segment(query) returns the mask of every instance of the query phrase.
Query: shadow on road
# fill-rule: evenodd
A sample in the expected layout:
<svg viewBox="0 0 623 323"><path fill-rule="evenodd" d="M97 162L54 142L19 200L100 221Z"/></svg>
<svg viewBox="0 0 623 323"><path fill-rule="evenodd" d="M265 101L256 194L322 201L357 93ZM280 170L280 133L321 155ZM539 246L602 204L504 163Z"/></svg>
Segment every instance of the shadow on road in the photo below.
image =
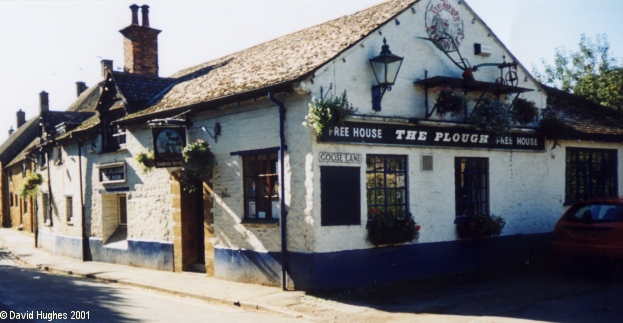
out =
<svg viewBox="0 0 623 323"><path fill-rule="evenodd" d="M561 259L553 258L534 260L520 264L514 264L500 270L472 273L440 278L434 278L381 287L352 290L343 290L338 292L318 294L316 296L333 301L357 306L366 307L389 313L421 313L463 316L488 316L543 321L585 322L597 319L607 321L619 321L623 314L623 267L621 262L602 260Z"/></svg>
<svg viewBox="0 0 623 323"><path fill-rule="evenodd" d="M72 315L76 318L80 318L103 322L135 322L135 320L119 310L133 305L119 293L119 284L115 287L102 283L97 283L91 280L53 274L32 268L16 267L16 263L6 251L0 249L0 311L6 311L7 319L16 319L18 314L29 321L48 321L52 318L70 320Z"/></svg>

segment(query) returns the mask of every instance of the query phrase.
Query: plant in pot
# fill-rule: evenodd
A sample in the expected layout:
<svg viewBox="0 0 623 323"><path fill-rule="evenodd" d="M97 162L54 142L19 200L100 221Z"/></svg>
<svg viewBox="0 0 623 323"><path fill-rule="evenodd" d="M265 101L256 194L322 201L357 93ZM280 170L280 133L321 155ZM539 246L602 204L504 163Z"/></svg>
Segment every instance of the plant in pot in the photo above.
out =
<svg viewBox="0 0 623 323"><path fill-rule="evenodd" d="M193 192L199 187L198 183L204 180L212 171L216 163L214 155L211 151L209 144L204 140L198 139L196 141L187 145L182 151L183 160L182 163L182 170L180 175L181 179L184 184L184 191Z"/></svg>
<svg viewBox="0 0 623 323"><path fill-rule="evenodd" d="M538 109L535 102L531 101L522 98L518 98L513 102L512 112L515 121L519 124L525 125L533 122L536 118L538 114Z"/></svg>
<svg viewBox="0 0 623 323"><path fill-rule="evenodd" d="M394 245L413 241L419 233L420 227L414 220L411 214L407 213L400 217L398 217L392 214L381 214L376 208L372 208L368 217L369 219L366 227L368 231L368 235L367 239L376 246L383 245Z"/></svg>
<svg viewBox="0 0 623 323"><path fill-rule="evenodd" d="M497 99L491 99L487 98L482 100L481 104L478 105L472 113L468 121L472 124L484 130L499 133L505 132L513 125L513 116L511 113L507 104Z"/></svg>
<svg viewBox="0 0 623 323"><path fill-rule="evenodd" d="M25 198L37 195L38 191L38 186L43 183L43 178L41 174L37 173L29 173L25 178L22 183L21 188L19 194L22 198Z"/></svg>
<svg viewBox="0 0 623 323"><path fill-rule="evenodd" d="M302 125L310 128L319 136L322 134L325 128L334 126L343 125L347 116L355 112L357 110L349 102L347 98L346 91L344 91L342 95L338 97L337 96L330 99L317 99L313 98L311 103L309 103L309 110Z"/></svg>
<svg viewBox="0 0 623 323"><path fill-rule="evenodd" d="M467 104L467 97L462 91L458 91L450 88L443 88L437 92L438 94L434 107L438 116L443 116L448 113L449 113L453 116L457 115L466 108Z"/></svg>
<svg viewBox="0 0 623 323"><path fill-rule="evenodd" d="M458 215L455 220L457 234L461 239L479 238L499 236L507 222L502 217L493 215L483 214L479 214L477 215Z"/></svg>

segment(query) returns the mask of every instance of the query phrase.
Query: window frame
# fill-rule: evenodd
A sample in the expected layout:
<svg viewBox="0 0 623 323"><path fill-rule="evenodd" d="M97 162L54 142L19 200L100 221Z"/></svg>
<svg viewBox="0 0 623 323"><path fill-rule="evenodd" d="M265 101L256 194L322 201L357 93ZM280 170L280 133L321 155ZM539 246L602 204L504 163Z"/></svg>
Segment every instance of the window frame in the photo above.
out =
<svg viewBox="0 0 623 323"><path fill-rule="evenodd" d="M279 221L280 215L280 196L279 185L281 185L278 172L279 166L279 157L278 152L274 151L261 152L245 154L241 154L243 174L243 195L244 221L253 222L274 222ZM268 195L260 196L259 191L265 187L269 188L273 191L273 195ZM264 169L261 169L262 165L260 157L264 157L266 161ZM264 217L260 218L260 206L264 211ZM255 209L255 214L252 216L251 209ZM261 187L262 180L267 180Z"/></svg>
<svg viewBox="0 0 623 323"><path fill-rule="evenodd" d="M117 194L117 214L118 226L123 227L127 227L127 214L128 216L127 209L127 194ZM123 208L122 209L121 200L123 199L125 200L124 204L125 204ZM125 218L125 222L121 221L124 216Z"/></svg>
<svg viewBox="0 0 623 323"><path fill-rule="evenodd" d="M490 215L490 172L489 158L485 157L455 157L455 165L454 169L455 175L455 215L460 216L481 215L485 214ZM475 167L483 167L478 169L469 169L461 167L463 161L476 163ZM476 195L479 199L470 200L469 197ZM473 189L479 190L474 194L470 194ZM478 179L478 175L483 175L484 178ZM470 206L481 204L475 207ZM467 196L467 201L463 197ZM467 204L467 208L462 207Z"/></svg>
<svg viewBox="0 0 623 323"><path fill-rule="evenodd" d="M73 221L73 196L65 196L65 208L66 220L69 224L70 223Z"/></svg>
<svg viewBox="0 0 623 323"><path fill-rule="evenodd" d="M410 213L408 175L409 171L408 162L409 160L407 155L371 154L366 154L366 211L368 221L373 220L374 216L382 215L400 219L404 218L404 216ZM404 201L401 203L387 203L392 195L388 195L388 190L403 190ZM404 178L402 187L397 186L398 178L396 175L396 181L394 187L387 186L388 180L388 174L403 174ZM394 158L394 166L396 163L396 159L401 158L403 166L402 170L390 169L390 158ZM378 191L382 191L383 203L370 203L372 197L378 200L381 195L377 194ZM376 159L381 157L383 165L382 172L377 171ZM394 217L388 213L388 208L396 208L402 206L403 212L396 209ZM379 187L377 180L377 174L383 174L383 187ZM371 170L370 163L370 159L375 160ZM373 186L370 181L371 177L375 179ZM401 198L394 194L394 198ZM380 210L381 206L384 209Z"/></svg>
<svg viewBox="0 0 623 323"><path fill-rule="evenodd" d="M618 151L615 149L605 149L574 147L567 147L565 153L565 200L564 205L570 205L579 201L596 198L613 197L618 197ZM595 188L593 184L595 177L602 177L597 179L600 187ZM581 154L588 154L588 156L582 156L588 161L580 161ZM602 160L598 163L594 162L595 158ZM603 161L606 155L609 155L607 161ZM610 168L604 170L605 164ZM599 172L607 173L599 176ZM584 166L583 169L578 169L579 166ZM595 193L595 189L602 191ZM596 165L599 171L594 170ZM602 155L598 158L597 153ZM584 181L580 180L585 177ZM609 177L607 172L610 172Z"/></svg>

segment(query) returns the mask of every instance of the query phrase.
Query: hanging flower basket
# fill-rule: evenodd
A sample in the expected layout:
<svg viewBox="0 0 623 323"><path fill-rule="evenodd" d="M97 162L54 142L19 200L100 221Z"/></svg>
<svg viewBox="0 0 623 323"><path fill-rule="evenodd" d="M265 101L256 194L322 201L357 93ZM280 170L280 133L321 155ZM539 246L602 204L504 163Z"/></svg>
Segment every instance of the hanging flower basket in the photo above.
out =
<svg viewBox="0 0 623 323"><path fill-rule="evenodd" d="M402 218L393 218L389 216L381 215L377 215L367 222L368 235L367 239L373 244L377 246L382 245L391 245L404 243L413 241L418 234L420 227L414 220L410 213Z"/></svg>
<svg viewBox="0 0 623 323"><path fill-rule="evenodd" d="M35 196L38 194L38 186L43 183L43 178L41 174L37 173L29 173L25 178L22 183L21 188L19 194L23 199L28 197Z"/></svg>
<svg viewBox="0 0 623 323"><path fill-rule="evenodd" d="M484 214L482 215L461 215L456 217L455 222L458 236L463 239L479 238L499 236L501 234L502 230L506 223L504 219L498 216Z"/></svg>
<svg viewBox="0 0 623 323"><path fill-rule="evenodd" d="M509 106L505 103L496 99L483 99L481 103L476 107L468 121L472 124L484 130L499 133L506 132L513 124L513 116L509 111Z"/></svg>
<svg viewBox="0 0 623 323"><path fill-rule="evenodd" d="M448 113L449 113L453 116L457 115L466 108L467 104L467 96L461 91L456 91L452 89L442 89L439 93L436 101L434 107L438 116L443 116Z"/></svg>
<svg viewBox="0 0 623 323"><path fill-rule="evenodd" d="M153 150L148 152L143 152L139 153L135 156L135 160L141 165L143 166L143 171L146 172L148 171L155 166L155 159Z"/></svg>
<svg viewBox="0 0 623 323"><path fill-rule="evenodd" d="M181 178L184 184L184 190L190 192L194 192L198 187L197 183L204 180L213 170L215 163L215 159L214 155L211 151L207 141L199 139L194 142L187 145L182 151L183 160L182 165Z"/></svg>
<svg viewBox="0 0 623 323"><path fill-rule="evenodd" d="M331 99L317 99L313 98L311 103L309 103L309 110L302 125L312 129L319 137L323 133L324 129L328 127L343 125L347 116L355 112L357 110L347 101L346 91L339 97L335 97Z"/></svg>
<svg viewBox="0 0 623 323"><path fill-rule="evenodd" d="M539 123L539 127L544 134L546 138L554 141L552 148L553 149L560 145L560 140L569 132L569 127L561 116L560 116L555 112L551 110L546 110L544 113Z"/></svg>
<svg viewBox="0 0 623 323"><path fill-rule="evenodd" d="M536 118L538 114L538 110L534 101L529 101L525 99L521 98L517 98L513 105L512 111L515 121L519 124L525 125L533 122Z"/></svg>

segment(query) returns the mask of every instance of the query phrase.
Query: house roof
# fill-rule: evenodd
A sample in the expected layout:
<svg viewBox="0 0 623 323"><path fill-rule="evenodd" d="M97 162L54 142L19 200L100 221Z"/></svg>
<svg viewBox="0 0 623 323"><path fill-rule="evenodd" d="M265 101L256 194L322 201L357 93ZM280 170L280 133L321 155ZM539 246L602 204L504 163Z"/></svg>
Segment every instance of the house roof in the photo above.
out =
<svg viewBox="0 0 623 323"><path fill-rule="evenodd" d="M227 56L186 69L171 76L176 79L167 92L153 99L150 107L122 118L122 120L128 120L151 114L159 113L204 103L215 101L285 84L292 84L306 78L328 62L373 32L382 25L418 1L410 0L393 0L350 15L290 34Z"/></svg>
<svg viewBox="0 0 623 323"><path fill-rule="evenodd" d="M99 90L102 83L101 82L87 89L79 95L77 99L66 111L71 112L95 112L100 94Z"/></svg>
<svg viewBox="0 0 623 323"><path fill-rule="evenodd" d="M5 165L21 152L31 141L37 137L38 131L39 117L38 115L30 119L16 130L10 134L6 141L0 146L0 162Z"/></svg>
<svg viewBox="0 0 623 323"><path fill-rule="evenodd" d="M129 73L125 72L118 72L110 71L104 84L115 83L116 89L125 101L125 106L129 113L135 112L145 108L153 97L154 98L159 94L176 80L172 78L162 78L154 76Z"/></svg>
<svg viewBox="0 0 623 323"><path fill-rule="evenodd" d="M547 109L555 112L562 117L571 130L567 135L568 139L572 139L615 140L619 141L623 139L623 112L606 107L594 102L576 95L554 88L542 85L548 95L547 101L548 105Z"/></svg>
<svg viewBox="0 0 623 323"><path fill-rule="evenodd" d="M6 164L3 168L8 168L13 166L25 160L28 155L33 150L38 146L39 142L39 138L35 138L25 147L15 157Z"/></svg>

